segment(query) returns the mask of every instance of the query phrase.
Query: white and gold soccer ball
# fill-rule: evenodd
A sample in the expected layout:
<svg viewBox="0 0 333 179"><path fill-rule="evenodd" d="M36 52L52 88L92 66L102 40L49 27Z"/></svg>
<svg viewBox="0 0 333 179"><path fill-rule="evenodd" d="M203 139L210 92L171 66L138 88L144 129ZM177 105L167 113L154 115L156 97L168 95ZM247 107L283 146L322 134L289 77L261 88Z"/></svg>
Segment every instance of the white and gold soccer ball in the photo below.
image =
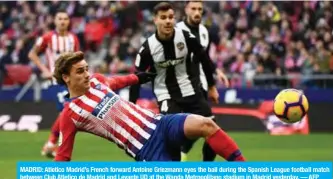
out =
<svg viewBox="0 0 333 179"><path fill-rule="evenodd" d="M303 92L299 90L295 89L286 89L279 92L279 94L275 97L274 104L274 112L277 117L282 121L288 123L294 123L300 121L308 112L309 108L309 104L307 99Z"/></svg>

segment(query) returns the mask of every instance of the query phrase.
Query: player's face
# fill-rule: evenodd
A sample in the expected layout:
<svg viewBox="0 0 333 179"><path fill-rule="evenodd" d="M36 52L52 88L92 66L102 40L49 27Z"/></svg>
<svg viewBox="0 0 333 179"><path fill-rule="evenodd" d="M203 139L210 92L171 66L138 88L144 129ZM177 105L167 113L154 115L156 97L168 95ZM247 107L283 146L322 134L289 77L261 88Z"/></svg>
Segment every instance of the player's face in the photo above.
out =
<svg viewBox="0 0 333 179"><path fill-rule="evenodd" d="M195 25L199 25L201 22L203 11L203 3L201 2L189 2L186 7L185 10L186 15L191 24Z"/></svg>
<svg viewBox="0 0 333 179"><path fill-rule="evenodd" d="M67 13L61 12L60 12L56 14L55 19L55 25L57 30L62 31L67 31L70 23L70 19Z"/></svg>
<svg viewBox="0 0 333 179"><path fill-rule="evenodd" d="M70 74L69 74L67 83L69 84L68 86L72 88L80 91L83 90L88 90L90 86L89 80L90 76L88 69L88 65L86 61L85 60L81 60L81 61L73 65L70 71Z"/></svg>
<svg viewBox="0 0 333 179"><path fill-rule="evenodd" d="M174 14L174 10L170 9L166 11L160 11L155 15L154 20L156 26L159 33L163 34L168 36L169 35L172 33L173 33L175 21Z"/></svg>

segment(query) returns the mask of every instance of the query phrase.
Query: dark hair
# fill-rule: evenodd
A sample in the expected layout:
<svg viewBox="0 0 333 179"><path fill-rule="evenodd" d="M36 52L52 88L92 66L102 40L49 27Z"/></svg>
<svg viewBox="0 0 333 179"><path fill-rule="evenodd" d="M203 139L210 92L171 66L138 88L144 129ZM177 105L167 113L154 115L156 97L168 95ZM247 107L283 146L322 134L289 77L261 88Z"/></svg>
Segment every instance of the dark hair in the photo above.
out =
<svg viewBox="0 0 333 179"><path fill-rule="evenodd" d="M154 7L153 12L154 15L157 15L159 11L166 11L170 9L173 9L172 3L171 5L169 2L161 2L159 3Z"/></svg>
<svg viewBox="0 0 333 179"><path fill-rule="evenodd" d="M73 64L79 62L84 59L84 53L80 51L76 51L78 52L69 52L61 54L57 60L56 59L55 66L54 75L53 75L56 79L57 83L62 85L66 85L66 84L62 77L63 74L69 74Z"/></svg>
<svg viewBox="0 0 333 179"><path fill-rule="evenodd" d="M57 9L54 13L53 16L55 19L56 17L59 13L63 13L67 15L69 18L69 16L68 12L64 9L62 8Z"/></svg>
<svg viewBox="0 0 333 179"><path fill-rule="evenodd" d="M59 13L64 13L68 14L69 13L65 10L67 9L60 8L56 10L55 15Z"/></svg>

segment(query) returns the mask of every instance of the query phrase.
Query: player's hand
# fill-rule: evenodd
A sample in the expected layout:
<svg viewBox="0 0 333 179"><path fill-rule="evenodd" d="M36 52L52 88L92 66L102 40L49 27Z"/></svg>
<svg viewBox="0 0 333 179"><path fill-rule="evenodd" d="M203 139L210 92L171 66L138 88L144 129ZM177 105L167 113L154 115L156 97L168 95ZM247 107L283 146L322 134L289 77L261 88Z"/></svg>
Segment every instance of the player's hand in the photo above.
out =
<svg viewBox="0 0 333 179"><path fill-rule="evenodd" d="M222 83L223 83L226 88L230 87L229 86L229 81L227 77L220 69L216 69L217 80Z"/></svg>
<svg viewBox="0 0 333 179"><path fill-rule="evenodd" d="M216 87L214 86L213 86L209 88L208 91L208 96L212 101L213 102L216 104L220 103L219 102L219 94Z"/></svg>
<svg viewBox="0 0 333 179"><path fill-rule="evenodd" d="M137 73L136 74L137 78L138 77L140 85L141 84L143 84L153 80L156 76L156 73L144 72L139 72Z"/></svg>

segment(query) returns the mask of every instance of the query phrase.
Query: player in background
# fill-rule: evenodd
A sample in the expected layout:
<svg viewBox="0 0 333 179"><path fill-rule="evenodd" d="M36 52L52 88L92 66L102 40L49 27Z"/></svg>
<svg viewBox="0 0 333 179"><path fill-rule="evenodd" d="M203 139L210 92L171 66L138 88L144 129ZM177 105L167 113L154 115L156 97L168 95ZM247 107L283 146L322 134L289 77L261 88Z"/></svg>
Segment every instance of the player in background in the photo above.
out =
<svg viewBox="0 0 333 179"><path fill-rule="evenodd" d="M185 12L186 15L185 20L180 22L176 24L176 27L184 30L188 31L196 37L196 38L205 49L208 56L208 49L210 42L209 34L207 28L203 25L201 23L203 11L203 1L186 1ZM207 143L204 143L203 150L203 161L213 161L216 155L211 149ZM207 100L208 94L208 85L205 74L202 67L202 64L200 64L200 80L202 84L202 88L204 95ZM191 143L186 143L182 148L182 154L181 152L182 161L187 161L187 154L193 146L194 142ZM229 83L227 78L224 74L220 69L216 68L216 74L219 81L224 83L225 87L229 87Z"/></svg>
<svg viewBox="0 0 333 179"><path fill-rule="evenodd" d="M208 92L208 96L216 103L218 103L219 95L216 88L213 74L216 68L207 54L205 50L193 34L187 31L178 28L174 28L175 23L173 6L169 3L163 2L156 5L154 9L154 22L158 31L148 38L143 44L138 54L135 62L136 70L140 72L147 71L157 72L157 76L153 82L153 90L159 104L161 114L186 113L196 114L207 117L213 117L212 112L208 102L203 92L200 80L200 64L202 64L202 68L209 87ZM209 162L212 157L214 159L215 155L208 144L203 149L204 160ZM130 101L135 102L139 95L139 85L135 85L130 88ZM185 140L191 144L183 144L190 147L195 141ZM181 158L181 153L179 150L179 158Z"/></svg>
<svg viewBox="0 0 333 179"><path fill-rule="evenodd" d="M54 22L55 26L55 30L46 33L37 39L35 45L31 50L29 54L30 59L39 69L41 71L42 77L49 80L51 86L56 89L56 94L54 94L57 99L57 107L60 112L63 108L64 96L68 93L65 87L66 86L58 85L53 78L53 73L55 66L55 62L61 53L78 51L80 49L78 40L77 36L69 31L70 18L67 12L63 10L56 11ZM60 120L56 119L51 129L51 133L47 141L44 145L41 152L42 155L53 158L55 155L59 134L59 121ZM39 53L44 53L46 58L46 65L42 63L39 57Z"/></svg>
<svg viewBox="0 0 333 179"><path fill-rule="evenodd" d="M202 24L201 24L203 12L203 1L186 1L185 10L185 12L186 16L184 20L176 24L176 27L190 32L195 36L202 46L206 49L207 55L208 55L209 48L211 41L208 29ZM226 76L220 69L216 68L216 72L217 78L220 82L223 82L225 87L229 87L229 82ZM208 86L204 71L203 72L202 64L200 64L200 78L206 97L208 90Z"/></svg>
<svg viewBox="0 0 333 179"><path fill-rule="evenodd" d="M138 83L142 84L152 80L155 76L155 74L144 72L117 77L107 78L99 74L95 74L90 76L87 63L82 52L62 54L56 62L54 75L58 83L66 85L69 92L69 98L61 114L60 123L60 132L59 147L54 161L70 161L74 144L75 136L78 131L86 132L103 138L117 144L119 148L123 149L128 155L138 161L179 161L179 148L184 141L195 138L202 137L209 143L216 153L229 161L245 161L236 143L221 129L210 119L197 115L185 114L159 115L123 99L113 91Z"/></svg>

